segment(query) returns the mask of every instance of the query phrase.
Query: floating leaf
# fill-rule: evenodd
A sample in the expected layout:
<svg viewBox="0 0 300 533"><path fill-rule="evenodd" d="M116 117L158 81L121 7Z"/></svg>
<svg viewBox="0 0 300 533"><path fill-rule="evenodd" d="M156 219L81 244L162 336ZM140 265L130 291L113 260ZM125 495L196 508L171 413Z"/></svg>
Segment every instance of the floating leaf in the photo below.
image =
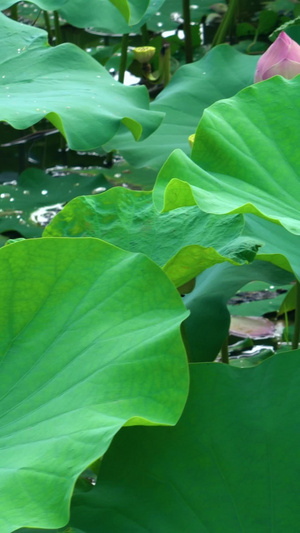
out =
<svg viewBox="0 0 300 533"><path fill-rule="evenodd" d="M289 291L291 291L293 286L289 284L278 287L276 287L265 282L251 282L243 287L238 292L229 302L228 309L231 315L246 316L261 316L268 313L278 312Z"/></svg>
<svg viewBox="0 0 300 533"><path fill-rule="evenodd" d="M293 11L295 7L295 1L293 0L270 0L265 3L265 4L267 8L277 12L286 12L286 14L289 12Z"/></svg>
<svg viewBox="0 0 300 533"><path fill-rule="evenodd" d="M183 23L183 5L182 0L165 0L163 4L156 13L149 21L148 25L149 29L156 32L167 31L177 29ZM190 4L190 17L192 22L197 23L206 15L210 13L213 13L212 6L216 4L215 0L193 0ZM221 0L220 4L225 4L225 0Z"/></svg>
<svg viewBox="0 0 300 533"><path fill-rule="evenodd" d="M0 260L1 374L0 397L1 408L0 443L0 530L7 533L22 526L52 528L64 526L68 520L69 501L76 478L90 464L105 452L115 434L123 424L176 424L187 397L188 379L186 356L180 334L180 324L188 315L176 290L160 268L143 255L129 253L96 239L48 239L18 241L0 250Z"/></svg>
<svg viewBox="0 0 300 533"><path fill-rule="evenodd" d="M156 179L157 173L155 170L146 167L142 169L135 168L135 167L128 164L125 160L121 159L120 161L116 161L111 168L102 168L101 171L106 179L115 185L129 185L129 187L133 189L152 190Z"/></svg>
<svg viewBox="0 0 300 533"><path fill-rule="evenodd" d="M12 182L4 185L0 185L0 197L1 201L0 218L0 232L13 231L17 231L26 238L31 237L37 237L41 236L43 229L55 215L58 212L63 208L64 203L81 194L90 192L102 186L103 190L110 187L109 183L100 175L91 177L80 176L73 174L56 178L46 174L42 170L31 168L23 172L19 177L17 183Z"/></svg>
<svg viewBox="0 0 300 533"><path fill-rule="evenodd" d="M255 350L252 350L252 354L254 351L254 355L248 355L244 356L232 357L228 360L230 365L238 368L249 368L257 366L270 357L274 355L274 350L271 348L265 348L257 346Z"/></svg>

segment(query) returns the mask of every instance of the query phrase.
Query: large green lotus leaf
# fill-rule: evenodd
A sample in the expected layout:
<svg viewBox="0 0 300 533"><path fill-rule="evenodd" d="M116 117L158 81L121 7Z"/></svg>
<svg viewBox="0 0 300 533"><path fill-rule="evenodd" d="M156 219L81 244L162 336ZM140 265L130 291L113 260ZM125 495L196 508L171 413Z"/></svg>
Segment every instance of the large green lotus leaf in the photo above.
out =
<svg viewBox="0 0 300 533"><path fill-rule="evenodd" d="M143 16L147 9L149 4L149 0L109 0L122 14L128 23L132 25L138 22ZM101 7L98 0L98 4L95 4L95 11L96 13L100 11ZM82 8L82 1L81 4L81 14L84 10ZM72 0L73 10L74 8L74 0ZM93 7L91 5L91 10ZM69 0L69 4L71 3Z"/></svg>
<svg viewBox="0 0 300 533"><path fill-rule="evenodd" d="M130 20L134 23L141 19L149 4L149 0L89 0L89 9L87 10L85 4L80 0L36 0L32 2L40 8L47 11L56 10L62 10L67 14L73 11L73 16L71 13L71 18L80 19L86 18L88 12L88 21L87 26L94 23L93 17L99 16L101 12L112 7L112 5L116 7L126 20L128 23ZM6 9L16 2L13 0L0 0L0 10Z"/></svg>
<svg viewBox="0 0 300 533"><path fill-rule="evenodd" d="M68 43L52 48L47 45L47 32L30 26L22 25L0 14L1 35L0 42L0 119L7 122L17 129L25 129L45 118L54 124L66 138L71 149L78 150L86 150L97 147L108 141L118 130L122 122L130 130L136 139L142 138L153 132L161 122L162 114L149 110L149 99L146 87L127 87L115 81L106 70L86 53L75 46Z"/></svg>
<svg viewBox="0 0 300 533"><path fill-rule="evenodd" d="M165 2L165 0L150 0L146 11L141 19L138 23L134 23L134 19L128 24L118 11L111 6L105 6L105 9L97 11L97 15L95 17L87 19L87 15L83 16L89 21L89 23L99 31L109 33L118 33L123 34L140 32L140 28L150 20L148 19L155 19L157 12ZM69 0L69 9L62 12L68 11L67 15L69 20L73 20L74 25L81 27L86 27L87 23L83 26L81 17L75 19L72 7L71 0ZM98 0L98 2L104 2L104 0Z"/></svg>
<svg viewBox="0 0 300 533"><path fill-rule="evenodd" d="M111 186L101 175L89 177L72 174L55 178L36 168L30 168L25 171L18 177L18 181L0 185L0 197L1 201L0 216L0 233L8 231L17 231L26 238L31 237L40 237L44 228L55 214L63 208L64 203L81 194L90 193L94 190L99 190L100 186L104 190Z"/></svg>
<svg viewBox="0 0 300 533"><path fill-rule="evenodd" d="M127 160L135 167L149 166L158 170L174 149L181 148L186 154L190 154L190 149L188 137L195 132L199 121L203 113L204 109L220 99L229 98L245 87L252 83L258 58L254 56L248 56L239 52L227 45L221 45L208 52L205 57L191 64L180 67L174 75L171 81L150 106L152 110L166 113L161 125L147 140L137 144L133 142L125 129L108 143L105 148L109 150L117 148Z"/></svg>
<svg viewBox="0 0 300 533"><path fill-rule="evenodd" d="M243 216L238 215L224 217L208 215L200 211L197 206L180 209L159 215L153 205L151 192L137 191L117 187L99 195L78 197L68 203L46 228L43 237L96 237L130 251L144 253L162 267L174 284L179 287L192 279L204 270L217 263L228 261L233 264L242 264L253 260L260 244L251 238L240 239L244 226Z"/></svg>
<svg viewBox="0 0 300 533"><path fill-rule="evenodd" d="M284 228L269 221L252 215L245 215L245 227L244 231L245 235L258 239L263 244L257 255L259 259L271 262L280 267L294 273L296 277L300 280L300 267L299 260L300 236L289 232Z"/></svg>
<svg viewBox="0 0 300 533"><path fill-rule="evenodd" d="M88 9L82 0L34 0L34 4L45 10L58 10L61 16L74 26L82 28L91 27L97 27L103 31L111 33L127 33L137 31L148 19L154 15L164 2L164 0L89 0ZM6 9L15 3L15 0L0 0L0 10Z"/></svg>
<svg viewBox="0 0 300 533"><path fill-rule="evenodd" d="M162 531L168 533L196 532L201 533L281 533L285 531L297 533L299 512L299 422L300 383L299 364L300 350L269 358L255 368L240 369L220 364L202 364L190 365L191 385L188 401L181 419L174 428L125 428L118 434L104 458L96 487L73 498L70 525L88 533L126 533L131 530L137 533Z"/></svg>
<svg viewBox="0 0 300 533"><path fill-rule="evenodd" d="M239 267L226 263L216 265L202 273L196 280L196 285L193 291L184 297L184 303L191 313L184 325L190 361L212 361L216 358L229 331L230 317L227 306L228 300L247 283L258 280L267 282L273 285L282 285L290 283L295 278L292 274L281 269L276 266L256 259L252 264Z"/></svg>
<svg viewBox="0 0 300 533"><path fill-rule="evenodd" d="M187 317L187 312L175 288L158 266L141 254L132 254L96 239L49 239L23 240L0 249L0 257L1 377L0 391L1 405L0 445L0 531L7 533L19 527L60 528L67 523L69 502L74 483L80 472L105 452L116 432L125 424L176 424L187 398L188 374L185 350L180 335L180 323Z"/></svg>
<svg viewBox="0 0 300 533"><path fill-rule="evenodd" d="M33 2L31 2L37 5L40 9L47 10L55 10L59 9L70 0L37 0ZM6 9L10 7L16 3L15 0L0 0L0 10L2 10ZM111 0L106 0L106 2L110 1Z"/></svg>
<svg viewBox="0 0 300 533"><path fill-rule="evenodd" d="M231 213L252 213L277 222L293 233L300 234L300 154L298 148L300 141L299 117L300 111L300 76L290 80L277 76L270 79L246 88L233 98L216 103L206 110L197 130L191 160L178 150L171 155L158 177L155 198L158 206L166 210L185 205L197 204L203 211L220 214Z"/></svg>

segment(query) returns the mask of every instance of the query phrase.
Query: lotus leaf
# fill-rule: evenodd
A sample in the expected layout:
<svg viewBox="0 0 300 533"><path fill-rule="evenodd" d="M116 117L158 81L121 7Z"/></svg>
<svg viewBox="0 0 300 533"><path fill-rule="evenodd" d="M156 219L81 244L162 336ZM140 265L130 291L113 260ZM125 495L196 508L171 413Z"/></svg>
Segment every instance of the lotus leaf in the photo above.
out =
<svg viewBox="0 0 300 533"><path fill-rule="evenodd" d="M299 250L300 244L300 236L291 233L281 226L275 225L269 221L249 214L245 216L245 225L244 234L259 239L262 244L257 257L262 260L268 261L288 271L293 272L296 277L300 280Z"/></svg>
<svg viewBox="0 0 300 533"><path fill-rule="evenodd" d="M192 152L192 161L180 150L174 151L162 169L158 177L154 191L154 200L158 208L168 210L183 206L196 204L204 211L217 214L234 213L251 213L280 224L293 234L300 235L300 155L297 148L300 141L300 131L298 125L300 80L299 76L290 81L275 75L275 77L247 88L231 99L219 101L206 109L198 127ZM277 106L281 109L279 114Z"/></svg>
<svg viewBox="0 0 300 533"><path fill-rule="evenodd" d="M298 444L300 387L299 362L300 350L269 358L257 367L241 369L219 364L203 364L191 365L191 386L189 398L182 417L175 428L125 428L117 435L102 464L97 485L90 491L74 497L72 504L71 525L89 533L101 530L105 533L143 533L147 531L214 533L230 532L265 533L272 530L276 533L285 531L296 532L298 527L295 518L298 514L299 504L296 494L299 486L299 473L295 465L299 465L299 448Z"/></svg>
<svg viewBox="0 0 300 533"><path fill-rule="evenodd" d="M294 280L294 276L278 267L260 260L256 260L249 265L239 267L226 263L215 265L197 277L195 289L184 297L184 303L191 313L184 325L190 361L212 361L216 358L229 331L230 317L227 306L228 300L235 295L237 291L250 281L259 280L278 285L287 284Z"/></svg>
<svg viewBox="0 0 300 533"><path fill-rule="evenodd" d="M239 216L224 217L207 215L195 207L184 208L159 215L153 205L151 193L126 189L117 187L99 195L79 197L68 203L46 228L43 237L97 237L132 252L142 252L153 260L161 267L178 288L207 268L217 263L228 261L233 264L243 264L253 260L260 244L252 238L240 238L244 225L243 217Z"/></svg>
<svg viewBox="0 0 300 533"><path fill-rule="evenodd" d="M205 57L191 64L180 67L176 72L168 85L150 105L151 110L165 113L165 117L158 129L146 140L138 144L133 142L123 127L122 132L112 139L105 148L109 150L117 148L128 162L137 167L147 166L159 170L172 151L177 148L182 149L186 154L190 154L190 149L188 137L195 132L199 121L205 108L217 101L224 98L229 98L245 87L252 83L258 58L254 56L247 56L226 45L220 45L207 53Z"/></svg>
<svg viewBox="0 0 300 533"><path fill-rule="evenodd" d="M47 33L43 30L20 24L0 14L1 35L0 40L0 119L7 122L17 129L24 129L46 118L55 125L66 138L71 149L78 150L87 150L98 147L108 141L118 130L122 122L130 130L136 140L146 137L155 130L160 123L163 115L148 109L149 103L148 93L145 87L127 87L115 81L106 70L86 53L74 45L67 43L52 48L47 45Z"/></svg>
<svg viewBox="0 0 300 533"><path fill-rule="evenodd" d="M96 239L49 239L23 240L0 249L0 280L1 354L0 358L1 374L0 396L1 408L0 443L0 531L8 533L21 526L52 528L64 526L68 522L69 503L75 481L81 471L105 452L116 432L125 424L175 424L183 410L188 388L188 372L185 352L180 334L180 324L188 315L175 288L158 266L141 254L132 254Z"/></svg>
<svg viewBox="0 0 300 533"><path fill-rule="evenodd" d="M128 33L131 31L137 31L160 7L165 0L89 0L89 8L86 10L86 4L81 0L34 0L34 3L41 9L50 11L54 10L58 10L61 16L71 24L80 28L92 27L99 27L103 31L114 33ZM15 3L15 0L0 0L0 10L6 9Z"/></svg>

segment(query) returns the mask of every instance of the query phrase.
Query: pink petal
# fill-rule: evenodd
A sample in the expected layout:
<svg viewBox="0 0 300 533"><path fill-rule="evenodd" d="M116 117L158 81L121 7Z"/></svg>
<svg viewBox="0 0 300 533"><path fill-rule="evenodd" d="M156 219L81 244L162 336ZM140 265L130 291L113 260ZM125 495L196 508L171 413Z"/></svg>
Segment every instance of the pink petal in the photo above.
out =
<svg viewBox="0 0 300 533"><path fill-rule="evenodd" d="M300 62L290 61L288 58L274 65L264 73L262 78L263 80L267 79L276 75L280 75L287 79L293 79L296 75L300 74Z"/></svg>
<svg viewBox="0 0 300 533"><path fill-rule="evenodd" d="M288 56L288 53L290 44L289 42L290 38L282 31L275 41L261 57L258 62L257 67L260 71L265 71L271 67L275 64L284 59ZM288 39L287 41L286 36Z"/></svg>
<svg viewBox="0 0 300 533"><path fill-rule="evenodd" d="M298 69L296 68L295 63L300 63L300 46L288 36L285 32L281 32L275 41L261 57L258 62L254 81L256 82L264 80L277 74L288 78L289 79L293 77L299 73ZM285 61L293 63L291 64L285 64Z"/></svg>
<svg viewBox="0 0 300 533"><path fill-rule="evenodd" d="M288 59L295 61L300 62L300 46L295 41L291 39L290 46L289 45Z"/></svg>

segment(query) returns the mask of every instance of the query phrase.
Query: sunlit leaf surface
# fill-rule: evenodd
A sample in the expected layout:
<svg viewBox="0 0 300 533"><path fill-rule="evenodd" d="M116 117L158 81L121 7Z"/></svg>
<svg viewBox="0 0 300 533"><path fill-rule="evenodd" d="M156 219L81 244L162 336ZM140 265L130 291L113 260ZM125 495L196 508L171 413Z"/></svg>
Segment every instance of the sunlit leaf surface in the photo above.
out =
<svg viewBox="0 0 300 533"><path fill-rule="evenodd" d="M300 76L290 80L277 76L245 89L233 98L217 102L205 111L196 134L191 160L178 150L172 154L162 169L158 178L154 199L158 208L167 210L186 205L196 204L204 211L217 214L234 213L251 213L279 223L292 233L300 235L300 154L298 147L300 140L299 118L300 110Z"/></svg>

